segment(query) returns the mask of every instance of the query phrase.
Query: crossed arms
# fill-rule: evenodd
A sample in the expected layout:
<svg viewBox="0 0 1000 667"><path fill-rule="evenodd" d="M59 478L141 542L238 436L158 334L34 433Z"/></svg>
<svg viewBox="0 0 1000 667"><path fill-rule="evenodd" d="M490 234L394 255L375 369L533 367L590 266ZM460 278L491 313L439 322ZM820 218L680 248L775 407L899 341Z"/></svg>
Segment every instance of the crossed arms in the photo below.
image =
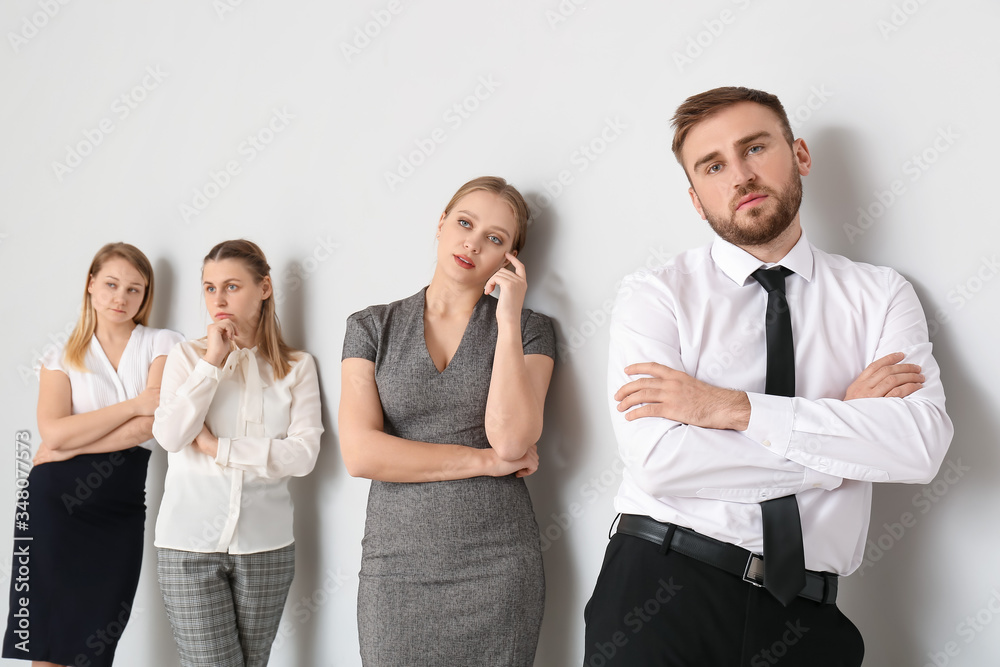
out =
<svg viewBox="0 0 1000 667"><path fill-rule="evenodd" d="M787 496L810 488L835 489L844 479L924 483L934 478L954 431L945 409L938 367L932 356L922 309L911 286L898 275L885 315L872 362L850 385L842 398L787 398L718 387L685 374L676 313L659 302L652 317L650 306L630 290L623 290L612 316L609 367L609 400L620 453L633 480L645 493L658 498L673 496L709 498L741 502L760 502L763 490Z"/></svg>

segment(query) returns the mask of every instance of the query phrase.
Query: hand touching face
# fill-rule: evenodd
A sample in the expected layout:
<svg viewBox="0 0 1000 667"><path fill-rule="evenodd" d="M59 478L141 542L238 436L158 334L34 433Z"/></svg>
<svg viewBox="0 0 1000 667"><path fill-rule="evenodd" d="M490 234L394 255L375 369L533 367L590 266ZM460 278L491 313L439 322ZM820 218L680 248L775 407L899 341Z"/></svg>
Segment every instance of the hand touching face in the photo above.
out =
<svg viewBox="0 0 1000 667"><path fill-rule="evenodd" d="M207 329L208 349L206 360L215 365L221 365L234 344L240 347L251 347L256 344L256 333L261 314L261 307L264 300L272 295L270 277L265 277L259 283L239 259L225 259L206 262L203 269L203 288L206 307L213 321Z"/></svg>
<svg viewBox="0 0 1000 667"><path fill-rule="evenodd" d="M503 199L491 192L479 190L470 193L459 200L447 214L442 214L438 227L438 265L448 276L460 282L473 282L483 285L507 262L507 255L512 247L517 224L513 211Z"/></svg>

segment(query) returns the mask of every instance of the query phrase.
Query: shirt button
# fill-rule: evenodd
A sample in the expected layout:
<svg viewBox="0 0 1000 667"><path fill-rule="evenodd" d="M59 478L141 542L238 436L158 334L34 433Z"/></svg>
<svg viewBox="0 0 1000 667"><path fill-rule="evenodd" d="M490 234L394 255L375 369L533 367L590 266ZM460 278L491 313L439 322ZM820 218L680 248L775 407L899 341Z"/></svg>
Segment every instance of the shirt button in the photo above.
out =
<svg viewBox="0 0 1000 667"><path fill-rule="evenodd" d="M770 440L764 440L761 444L765 446L770 448L771 444Z"/></svg>
<svg viewBox="0 0 1000 667"><path fill-rule="evenodd" d="M820 488L821 486L821 484L819 483L814 483L813 486L813 488Z"/></svg>

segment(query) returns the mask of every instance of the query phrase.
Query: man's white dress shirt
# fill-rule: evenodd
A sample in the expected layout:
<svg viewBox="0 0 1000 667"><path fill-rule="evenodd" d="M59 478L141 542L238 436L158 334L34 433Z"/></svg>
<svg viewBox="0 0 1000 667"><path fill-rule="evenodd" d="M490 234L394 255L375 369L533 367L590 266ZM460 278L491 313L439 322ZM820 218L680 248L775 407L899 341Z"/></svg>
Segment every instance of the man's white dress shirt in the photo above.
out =
<svg viewBox="0 0 1000 667"><path fill-rule="evenodd" d="M806 569L849 574L861 564L869 522L872 482L926 483L934 478L953 435L937 364L932 355L924 314L911 285L894 270L855 262L814 249L804 235L778 264L795 272L785 279L794 340L796 397L764 395L766 371L765 320L767 293L750 275L766 264L718 237L711 246L683 252L660 268L630 274L621 285L611 319L608 394L614 429L625 470L614 506L618 512L651 516L757 552L763 552L760 501L796 493L801 514ZM654 361L716 386L747 391L752 411L747 431L706 429L654 416L627 421L613 397L619 388L635 378L623 373L626 365ZM905 398L844 399L847 388L871 362L893 352L904 352L904 362L921 365L925 387Z"/></svg>

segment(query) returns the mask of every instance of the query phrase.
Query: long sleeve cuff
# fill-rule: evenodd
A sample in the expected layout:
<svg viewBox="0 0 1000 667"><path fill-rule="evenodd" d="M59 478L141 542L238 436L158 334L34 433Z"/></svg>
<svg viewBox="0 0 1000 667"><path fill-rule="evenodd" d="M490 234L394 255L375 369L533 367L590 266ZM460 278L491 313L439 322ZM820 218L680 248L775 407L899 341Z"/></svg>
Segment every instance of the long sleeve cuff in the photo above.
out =
<svg viewBox="0 0 1000 667"><path fill-rule="evenodd" d="M207 378L219 381L221 378L222 369L219 368L209 363L203 359L199 359L194 366L194 372L199 373Z"/></svg>
<svg viewBox="0 0 1000 667"><path fill-rule="evenodd" d="M751 414L748 426L744 433L747 437L765 447L778 456L785 457L791 441L793 418L792 398L751 392L746 392L751 405Z"/></svg>
<svg viewBox="0 0 1000 667"><path fill-rule="evenodd" d="M748 427L744 433L747 437L756 442L776 455L787 458L791 442L794 417L793 400L789 397L747 392L751 405L751 415ZM797 492L813 489L831 490L840 486L844 479L810 467L805 467L801 486Z"/></svg>
<svg viewBox="0 0 1000 667"><path fill-rule="evenodd" d="M218 446L215 461L219 466L225 467L229 465L230 454L231 450L231 438L223 437L218 437Z"/></svg>

